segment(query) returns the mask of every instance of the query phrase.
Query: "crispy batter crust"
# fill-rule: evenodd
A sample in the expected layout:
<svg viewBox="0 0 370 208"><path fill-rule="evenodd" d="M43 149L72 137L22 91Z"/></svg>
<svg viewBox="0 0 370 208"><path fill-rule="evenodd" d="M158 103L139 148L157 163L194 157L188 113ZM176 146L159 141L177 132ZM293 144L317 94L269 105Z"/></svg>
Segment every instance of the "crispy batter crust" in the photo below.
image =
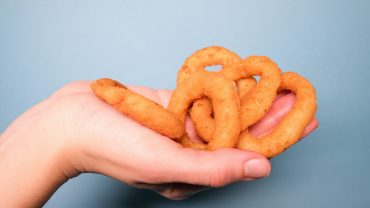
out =
<svg viewBox="0 0 370 208"><path fill-rule="evenodd" d="M186 59L178 74L176 88L172 95L167 109L148 99L129 90L123 85L116 81L105 78L97 80L91 85L95 95L111 105L124 114L159 133L171 138L180 143L184 146L202 150L214 150L227 147L236 147L242 149L259 152L270 158L279 154L298 141L307 125L313 120L316 110L316 93L312 85L304 78L293 72L289 72L282 74L278 66L270 59L264 56L252 56L242 59L234 53L222 47L214 46L199 50ZM289 90L295 94L297 98L293 108L269 134L260 138L253 137L248 131L248 127L256 123L266 114L276 97L277 93L282 90ZM188 112L198 134L207 143L198 143L191 140L185 130L185 120ZM221 69L216 72L209 72L204 68L214 65L222 65ZM258 83L252 76L260 76Z"/></svg>
<svg viewBox="0 0 370 208"><path fill-rule="evenodd" d="M243 98L248 92L256 86L257 82L253 77L249 77L247 78L241 79L237 81L236 82L238 93L239 98Z"/></svg>
<svg viewBox="0 0 370 208"><path fill-rule="evenodd" d="M225 48L217 46L213 46L211 47L204 48L195 52L185 60L185 61L178 73L177 80L177 84L184 82L190 77L191 77L194 72L200 71L204 71L207 66L221 65L222 68L218 72L224 73L224 69L229 67L234 68L241 63L241 59L238 55L231 51Z"/></svg>
<svg viewBox="0 0 370 208"><path fill-rule="evenodd" d="M229 79L237 82L239 95L243 94L240 98L242 124L241 128L244 130L258 121L263 117L271 106L277 94L276 94L281 82L281 72L278 66L270 58L263 56L251 56L237 63L237 58L231 52L226 49L218 47L210 47L198 51L189 57L180 71L178 76L178 80L185 80L182 76L189 76L196 71L204 70L207 65L221 64L224 68L217 72ZM209 100L204 97L194 102L190 115L196 130L200 137L206 141L210 141L213 135L214 127L214 122L212 116L212 106ZM253 76L261 76L259 81L255 86L252 82ZM218 51L224 56L224 60L219 56L214 55ZM241 89L243 82L248 89L248 94L246 89ZM186 68L185 72L181 71Z"/></svg>
<svg viewBox="0 0 370 208"><path fill-rule="evenodd" d="M209 142L213 136L215 124L213 116L212 102L208 98L204 97L196 100L190 110L190 117L194 125L196 131L199 136L205 141ZM237 90L239 99L252 89L256 85L256 81L252 76L247 78L241 79L236 82L237 86Z"/></svg>
<svg viewBox="0 0 370 208"><path fill-rule="evenodd" d="M247 130L242 133L239 139L238 148L259 152L270 158L282 153L286 149L298 141L307 125L313 120L317 108L316 101L316 93L314 88L310 83L310 82L301 76L293 72L287 72L283 74L282 84L281 82L280 90L286 89L292 91L296 96L296 101L292 109L277 126L273 129L271 133L260 138L253 137Z"/></svg>
<svg viewBox="0 0 370 208"><path fill-rule="evenodd" d="M256 86L249 91L246 95L242 97L240 101L241 105L242 130L244 130L258 121L262 118L271 106L276 97L277 93L276 93L281 83L281 72L278 66L272 60L267 57L263 56L251 56L243 60L244 70L240 70L240 74L246 73L246 75L240 75L243 76L260 76L260 79Z"/></svg>
<svg viewBox="0 0 370 208"><path fill-rule="evenodd" d="M185 133L185 129L183 123L179 120L177 116L160 105L140 95L129 90L122 84L114 80L106 78L102 78L95 81L91 84L92 89L97 96L106 102L112 105L119 111L142 124L143 125L150 128L159 133L171 138L178 138L182 137Z"/></svg>
<svg viewBox="0 0 370 208"><path fill-rule="evenodd" d="M240 133L240 109L236 87L233 81L227 79L220 74L204 71L198 71L193 73L191 77L188 78L186 83L179 83L173 93L169 103L168 109L177 115L184 124L188 110L193 101L202 97L202 96L206 96L211 100L214 112L214 119L215 125L213 135L208 144L203 144L192 142L186 133L179 141L185 146L200 149L215 150L220 148L231 147L235 146Z"/></svg>

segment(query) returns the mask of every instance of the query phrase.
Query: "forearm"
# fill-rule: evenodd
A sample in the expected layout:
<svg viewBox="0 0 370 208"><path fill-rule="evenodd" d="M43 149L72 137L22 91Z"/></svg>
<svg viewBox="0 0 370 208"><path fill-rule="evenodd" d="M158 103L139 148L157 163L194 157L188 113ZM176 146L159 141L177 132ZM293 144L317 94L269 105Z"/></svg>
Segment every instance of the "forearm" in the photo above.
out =
<svg viewBox="0 0 370 208"><path fill-rule="evenodd" d="M0 137L0 198L1 206L8 207L41 207L60 185L68 179L63 171L62 148L44 133L36 128L34 122L30 125L21 125L23 128L10 129Z"/></svg>

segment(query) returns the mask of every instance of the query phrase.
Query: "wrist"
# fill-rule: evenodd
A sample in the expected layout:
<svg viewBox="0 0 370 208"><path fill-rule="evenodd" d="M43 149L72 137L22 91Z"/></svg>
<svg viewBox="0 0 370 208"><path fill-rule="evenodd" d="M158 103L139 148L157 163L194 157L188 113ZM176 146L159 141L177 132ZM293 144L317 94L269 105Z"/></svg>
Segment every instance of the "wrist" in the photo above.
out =
<svg viewBox="0 0 370 208"><path fill-rule="evenodd" d="M0 200L2 204L7 207L34 207L41 206L54 193L56 189L68 179L73 172L66 156L67 154L65 146L54 134L52 129L45 129L45 127L51 125L45 125L45 120L42 119L42 115L34 116L28 116L27 113L18 119L1 135L0 139Z"/></svg>

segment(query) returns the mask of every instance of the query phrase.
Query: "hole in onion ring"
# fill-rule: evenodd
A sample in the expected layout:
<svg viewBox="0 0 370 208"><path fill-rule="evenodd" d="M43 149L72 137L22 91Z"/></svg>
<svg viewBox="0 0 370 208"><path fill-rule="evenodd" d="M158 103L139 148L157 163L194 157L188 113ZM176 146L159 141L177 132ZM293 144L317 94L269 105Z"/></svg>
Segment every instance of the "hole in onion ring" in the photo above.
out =
<svg viewBox="0 0 370 208"><path fill-rule="evenodd" d="M278 93L278 94L274 102L269 110L262 119L261 119L255 124L248 128L251 133L257 138L260 138L265 136L272 132L277 125L283 120L286 114L288 114L292 108L295 102L295 95L289 90L283 90Z"/></svg>
<svg viewBox="0 0 370 208"><path fill-rule="evenodd" d="M220 71L222 69L222 65L214 65L210 66L206 66L205 68L207 71L216 72Z"/></svg>
<svg viewBox="0 0 370 208"><path fill-rule="evenodd" d="M190 139L194 142L200 143L203 144L207 144L207 142L200 137L197 133L196 131L193 123L189 117L188 115L186 118L185 125L185 129Z"/></svg>

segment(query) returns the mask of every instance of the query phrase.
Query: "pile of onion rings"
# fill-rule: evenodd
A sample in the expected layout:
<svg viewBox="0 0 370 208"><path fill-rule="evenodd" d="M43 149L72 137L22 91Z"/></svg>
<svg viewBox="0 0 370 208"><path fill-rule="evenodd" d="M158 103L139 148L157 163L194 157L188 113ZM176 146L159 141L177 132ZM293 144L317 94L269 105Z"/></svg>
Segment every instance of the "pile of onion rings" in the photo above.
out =
<svg viewBox="0 0 370 208"><path fill-rule="evenodd" d="M267 57L263 56L251 56L243 59L228 49L216 46L212 46L197 51L187 58L179 71L177 79L177 85L171 96L169 104L166 108L142 96L131 91L117 81L105 78L94 81L91 86L95 95L111 105L121 112L145 126L180 143L184 146L201 150L214 150L233 147L258 152L269 158L276 156L298 141L307 125L313 120L316 110L316 93L314 88L307 79L293 72L282 73L277 64ZM291 110L275 128L267 135L257 138L248 133L248 128L257 122L267 113L278 93L283 90L288 90L295 94L296 100ZM199 137L205 141L203 143L192 141L185 130L185 122L187 115L191 119ZM221 65L221 69L213 72L205 70L207 66ZM257 83L255 76L260 76Z"/></svg>

